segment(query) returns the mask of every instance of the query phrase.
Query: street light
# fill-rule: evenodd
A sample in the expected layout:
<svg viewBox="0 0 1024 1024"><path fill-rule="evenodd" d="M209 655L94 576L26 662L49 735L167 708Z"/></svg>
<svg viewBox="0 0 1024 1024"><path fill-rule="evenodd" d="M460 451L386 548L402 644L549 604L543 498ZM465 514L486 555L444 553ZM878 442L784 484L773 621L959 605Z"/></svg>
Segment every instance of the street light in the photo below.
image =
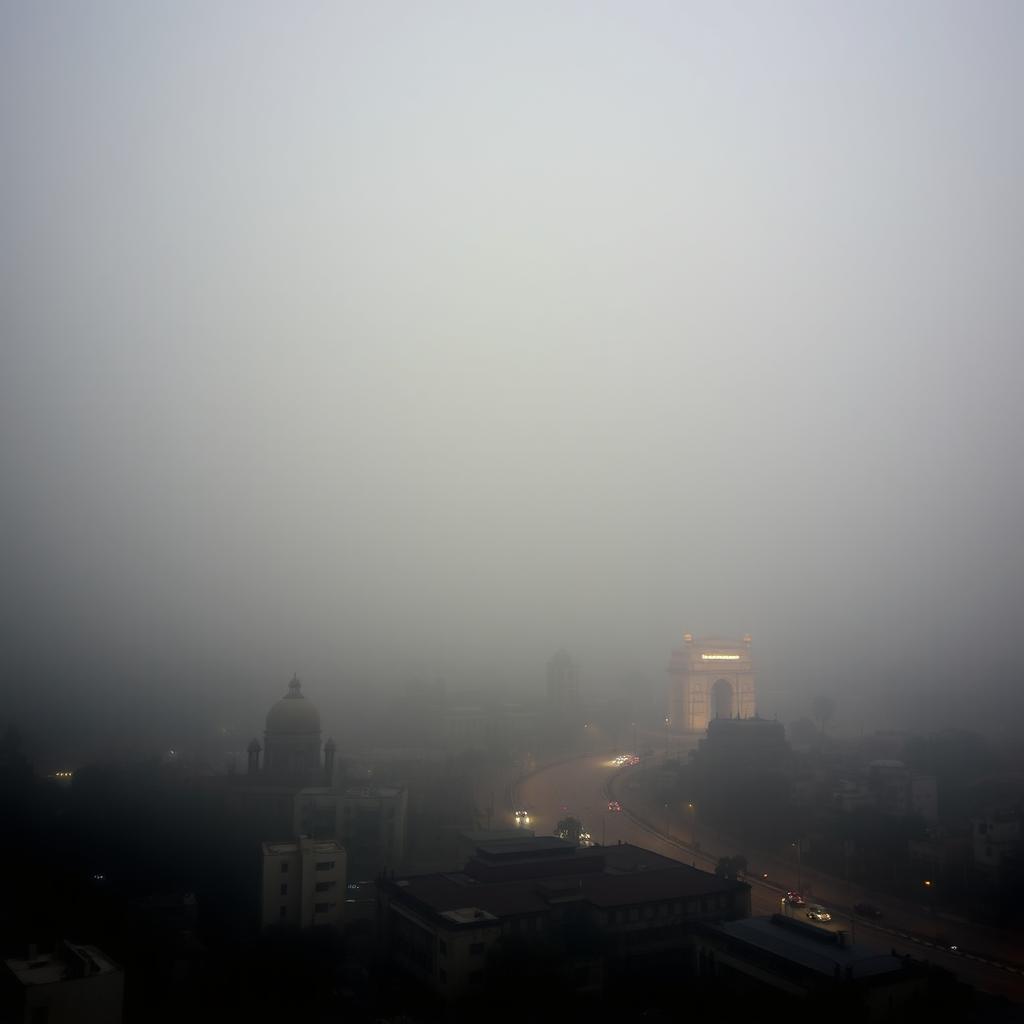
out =
<svg viewBox="0 0 1024 1024"><path fill-rule="evenodd" d="M693 802L689 802L687 806L690 813L691 823L691 846L696 848L697 844L695 826L695 813L696 809Z"/></svg>
<svg viewBox="0 0 1024 1024"><path fill-rule="evenodd" d="M801 840L799 837L792 845L796 848L797 854L797 891L802 893L802 872L801 849Z"/></svg>

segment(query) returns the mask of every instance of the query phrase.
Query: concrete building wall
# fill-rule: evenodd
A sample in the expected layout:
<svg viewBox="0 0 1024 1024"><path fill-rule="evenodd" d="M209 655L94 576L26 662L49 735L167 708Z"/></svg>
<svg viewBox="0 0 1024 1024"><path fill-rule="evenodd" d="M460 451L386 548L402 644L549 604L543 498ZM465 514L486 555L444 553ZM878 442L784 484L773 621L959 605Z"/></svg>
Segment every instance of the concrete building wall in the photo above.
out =
<svg viewBox="0 0 1024 1024"><path fill-rule="evenodd" d="M53 954L6 961L9 988L13 993L13 1005L7 1005L9 1014L2 1019L28 1023L45 1020L47 1024L121 1024L123 1004L124 974L121 968L95 947L63 942Z"/></svg>
<svg viewBox="0 0 1024 1024"><path fill-rule="evenodd" d="M279 925L302 928L322 925L338 925L341 921L345 898L346 876L346 854L344 848L332 840L325 841L303 837L297 840L262 843L261 899L261 923L264 928Z"/></svg>

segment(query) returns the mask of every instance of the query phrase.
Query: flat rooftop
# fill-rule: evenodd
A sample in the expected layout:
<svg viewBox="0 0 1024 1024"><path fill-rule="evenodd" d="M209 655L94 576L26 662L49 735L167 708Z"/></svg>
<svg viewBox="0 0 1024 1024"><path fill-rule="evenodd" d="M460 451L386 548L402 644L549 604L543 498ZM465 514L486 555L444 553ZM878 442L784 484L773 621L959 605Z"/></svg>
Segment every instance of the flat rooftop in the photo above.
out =
<svg viewBox="0 0 1024 1024"><path fill-rule="evenodd" d="M579 899L601 908L624 907L652 902L703 897L747 888L745 883L727 880L628 843L579 851L558 839L552 860L557 869L540 876L478 879L465 872L435 873L394 880L395 890L425 913L439 917L451 925L464 923L457 915L467 907L486 913L487 918L473 918L475 924L503 917L544 913L553 903ZM542 860L537 845L523 843L529 857ZM602 860L598 870L584 868L582 861ZM514 857L509 857L510 867L520 862ZM567 855L560 852L563 846L569 847ZM550 837L536 837L544 842Z"/></svg>
<svg viewBox="0 0 1024 1024"><path fill-rule="evenodd" d="M299 853L300 844L298 840L291 841L263 842L262 847L265 855L284 855ZM308 843L306 848L317 854L334 854L344 852L344 848L334 840L313 840Z"/></svg>
<svg viewBox="0 0 1024 1024"><path fill-rule="evenodd" d="M535 836L521 833L517 836L505 838L490 838L478 843L476 853L489 860L558 855L563 856L571 856L577 848L574 844L555 836Z"/></svg>
<svg viewBox="0 0 1024 1024"><path fill-rule="evenodd" d="M95 946L64 943L62 950L45 954L29 959L13 958L5 961L7 966L21 984L26 986L52 984L67 980L110 973L119 970L118 965Z"/></svg>
<svg viewBox="0 0 1024 1024"><path fill-rule="evenodd" d="M901 958L869 948L855 945L839 945L834 939L834 933L808 925L796 929L779 922L777 914L770 917L752 917L713 926L714 930L757 950L776 956L807 970L831 977L836 976L837 970L842 976L857 979L899 971L903 968Z"/></svg>

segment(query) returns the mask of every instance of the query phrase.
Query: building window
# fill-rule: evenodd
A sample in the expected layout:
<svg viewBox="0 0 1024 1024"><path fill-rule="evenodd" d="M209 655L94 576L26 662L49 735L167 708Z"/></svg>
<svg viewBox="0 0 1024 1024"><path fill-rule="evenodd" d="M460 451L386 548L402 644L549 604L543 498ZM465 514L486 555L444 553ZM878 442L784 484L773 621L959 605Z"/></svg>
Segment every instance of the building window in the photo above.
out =
<svg viewBox="0 0 1024 1024"><path fill-rule="evenodd" d="M329 912L331 904L327 903L318 903L314 905L314 912L318 914L324 914Z"/></svg>
<svg viewBox="0 0 1024 1024"><path fill-rule="evenodd" d="M288 886L286 883L280 885L280 896L288 896Z"/></svg>
<svg viewBox="0 0 1024 1024"><path fill-rule="evenodd" d="M322 892L330 891L334 886L335 884L332 880L327 882L318 882L315 886L315 891Z"/></svg>
<svg viewBox="0 0 1024 1024"><path fill-rule="evenodd" d="M287 907L282 905L279 909L279 919L283 921L286 919L287 913Z"/></svg>
<svg viewBox="0 0 1024 1024"><path fill-rule="evenodd" d="M439 940L439 951L441 956L447 956L447 945L445 940Z"/></svg>
<svg viewBox="0 0 1024 1024"><path fill-rule="evenodd" d="M479 985L483 980L483 975L485 973L481 970L477 970L470 973L469 978L470 985Z"/></svg>
<svg viewBox="0 0 1024 1024"><path fill-rule="evenodd" d="M288 862L281 862L280 869L281 873L287 873L289 869L289 865Z"/></svg>
<svg viewBox="0 0 1024 1024"><path fill-rule="evenodd" d="M335 861L325 861L315 863L315 870L320 871L325 871L334 870L335 866Z"/></svg>
<svg viewBox="0 0 1024 1024"><path fill-rule="evenodd" d="M470 945L469 950L470 955L482 955L484 952L484 943L474 943Z"/></svg>

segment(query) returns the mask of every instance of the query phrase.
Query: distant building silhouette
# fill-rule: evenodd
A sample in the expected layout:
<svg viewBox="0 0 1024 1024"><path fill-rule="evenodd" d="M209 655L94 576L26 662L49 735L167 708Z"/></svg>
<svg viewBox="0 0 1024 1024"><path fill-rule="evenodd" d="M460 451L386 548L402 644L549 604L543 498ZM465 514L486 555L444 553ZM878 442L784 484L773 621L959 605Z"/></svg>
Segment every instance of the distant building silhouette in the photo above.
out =
<svg viewBox="0 0 1024 1024"><path fill-rule="evenodd" d="M240 826L255 840L263 841L276 836L304 836L343 844L350 870L365 878L379 871L400 869L405 856L408 796L405 785L380 785L346 779L336 766L337 745L331 738L321 747L321 722L317 707L303 695L299 678L292 678L287 693L268 710L263 744L254 738L248 746L248 774L231 780L224 792L230 812L238 817Z"/></svg>
<svg viewBox="0 0 1024 1024"><path fill-rule="evenodd" d="M579 707L580 698L578 670L569 654L564 650L559 650L549 660L547 666L547 697L550 709L556 712L567 713L573 712Z"/></svg>
<svg viewBox="0 0 1024 1024"><path fill-rule="evenodd" d="M260 744L254 739L249 746L249 772L260 771L267 782L313 785L330 781L321 760L321 729L318 709L302 695L300 679L293 677L289 684L287 693L267 713L263 748L263 765L259 764ZM328 740L330 752L329 765L333 769L333 740Z"/></svg>

